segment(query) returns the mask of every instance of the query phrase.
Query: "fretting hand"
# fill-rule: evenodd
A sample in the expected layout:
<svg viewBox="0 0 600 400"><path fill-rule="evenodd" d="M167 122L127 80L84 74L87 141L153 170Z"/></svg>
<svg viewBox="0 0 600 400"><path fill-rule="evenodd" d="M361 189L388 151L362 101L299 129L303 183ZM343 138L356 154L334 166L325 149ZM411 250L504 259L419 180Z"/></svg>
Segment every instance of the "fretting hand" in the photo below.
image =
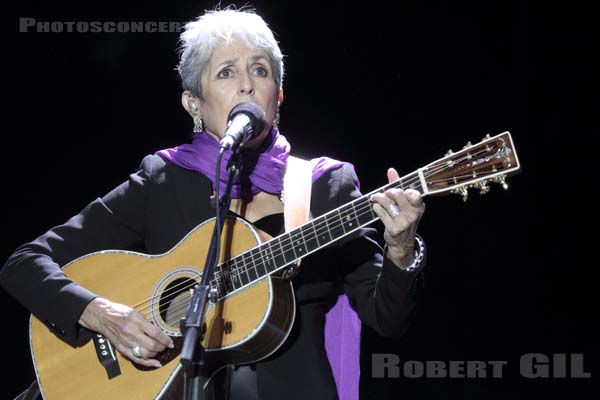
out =
<svg viewBox="0 0 600 400"><path fill-rule="evenodd" d="M418 224L425 210L425 206L420 193L416 190L389 189L382 193L373 194L370 198L373 203L374 201L373 209L382 221L385 227L384 238L387 244L387 255L390 260L400 268L406 268L413 263L415 238ZM395 169L391 168L387 170L387 176L389 183L397 181L400 177Z"/></svg>

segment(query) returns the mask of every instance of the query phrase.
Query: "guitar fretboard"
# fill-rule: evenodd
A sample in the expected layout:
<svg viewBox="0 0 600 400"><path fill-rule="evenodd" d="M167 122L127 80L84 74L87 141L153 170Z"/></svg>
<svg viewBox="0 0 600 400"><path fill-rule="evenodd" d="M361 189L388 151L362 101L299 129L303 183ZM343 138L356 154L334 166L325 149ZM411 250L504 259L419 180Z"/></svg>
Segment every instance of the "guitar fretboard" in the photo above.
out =
<svg viewBox="0 0 600 400"><path fill-rule="evenodd" d="M373 210L372 203L369 199L372 194L392 188L413 189L423 193L421 181L417 172L413 172L392 183L375 190L310 221L303 225L244 252L218 265L210 282L211 288L217 290L218 297L222 298L247 286L267 275L277 272L299 259L303 258L377 220L377 216Z"/></svg>

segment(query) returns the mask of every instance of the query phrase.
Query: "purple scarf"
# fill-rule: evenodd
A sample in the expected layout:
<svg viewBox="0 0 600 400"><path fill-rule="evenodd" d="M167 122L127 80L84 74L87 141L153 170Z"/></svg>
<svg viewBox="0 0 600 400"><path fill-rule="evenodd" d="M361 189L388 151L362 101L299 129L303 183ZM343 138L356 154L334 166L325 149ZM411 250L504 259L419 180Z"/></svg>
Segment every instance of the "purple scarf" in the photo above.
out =
<svg viewBox="0 0 600 400"><path fill-rule="evenodd" d="M336 384L339 398L343 400L357 400L359 396L360 355L360 343L361 323L355 312L351 307L346 296L342 294L333 308L326 314L325 335L325 346ZM242 148L242 168L232 188L232 198L240 198L254 194L262 190L269 193L278 194L282 192L285 167L290 151L290 146L285 137L273 128L271 133L259 148L254 150ZM206 133L196 133L193 138L192 143L158 151L156 153L179 167L198 172L209 178L214 185L216 177L215 168L219 147L218 141ZM346 163L326 157L311 159L313 183L325 173ZM220 194L224 194L227 178L226 166L231 156L231 151L226 151L223 156L220 174Z"/></svg>
<svg viewBox="0 0 600 400"><path fill-rule="evenodd" d="M240 173L235 178L232 190L232 198L239 198L253 195L261 191L276 194L282 192L282 180L290 150L290 146L285 137L273 128L271 133L265 140L258 149L241 148L242 167ZM219 148L219 142L209 134L203 132L195 134L191 144L184 144L173 148L161 150L155 153L182 168L199 172L209 178L214 186L216 177L215 169ZM232 151L226 151L223 155L221 166L219 191L222 196L226 188L228 176L226 169L228 162L232 155Z"/></svg>

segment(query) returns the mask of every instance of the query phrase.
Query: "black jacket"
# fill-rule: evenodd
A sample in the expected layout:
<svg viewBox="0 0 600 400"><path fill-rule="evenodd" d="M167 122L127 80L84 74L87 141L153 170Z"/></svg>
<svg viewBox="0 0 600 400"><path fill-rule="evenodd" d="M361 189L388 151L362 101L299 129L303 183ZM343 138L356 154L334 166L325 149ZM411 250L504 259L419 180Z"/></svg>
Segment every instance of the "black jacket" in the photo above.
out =
<svg viewBox="0 0 600 400"><path fill-rule="evenodd" d="M77 257L103 249L132 249L151 254L159 254L168 251L196 226L215 215L209 200L212 190L212 183L204 175L177 167L157 156L152 155L144 158L138 171L130 176L128 180L103 197L95 200L64 224L53 228L32 242L21 246L10 256L0 274L0 284L24 306L45 323L62 339L73 344L81 344L90 338L90 332L78 325L79 316L95 295L67 278L60 268ZM304 259L300 272L293 280L297 305L297 314L292 332L285 343L275 354L257 364L256 371L260 399L336 399L335 385L325 352L323 335L326 312L335 304L338 294L345 292L362 321L383 336L398 337L404 332L415 305L416 278L421 272L420 268L410 272L402 271L382 256L382 250L373 237L377 232L372 229L364 229ZM351 167L346 165L322 175L312 186L311 215L318 216L359 196L356 175Z"/></svg>

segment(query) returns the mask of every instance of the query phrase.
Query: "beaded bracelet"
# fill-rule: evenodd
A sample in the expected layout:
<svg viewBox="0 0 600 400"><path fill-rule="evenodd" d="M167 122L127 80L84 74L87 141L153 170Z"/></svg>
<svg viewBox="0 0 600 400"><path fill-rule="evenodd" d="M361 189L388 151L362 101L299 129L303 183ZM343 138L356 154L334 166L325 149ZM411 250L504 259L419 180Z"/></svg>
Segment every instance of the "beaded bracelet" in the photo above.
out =
<svg viewBox="0 0 600 400"><path fill-rule="evenodd" d="M416 246L414 258L412 264L404 268L399 268L403 271L411 272L420 267L425 255L425 247L424 242L419 236L415 236ZM384 248L384 254L387 254L387 243Z"/></svg>

